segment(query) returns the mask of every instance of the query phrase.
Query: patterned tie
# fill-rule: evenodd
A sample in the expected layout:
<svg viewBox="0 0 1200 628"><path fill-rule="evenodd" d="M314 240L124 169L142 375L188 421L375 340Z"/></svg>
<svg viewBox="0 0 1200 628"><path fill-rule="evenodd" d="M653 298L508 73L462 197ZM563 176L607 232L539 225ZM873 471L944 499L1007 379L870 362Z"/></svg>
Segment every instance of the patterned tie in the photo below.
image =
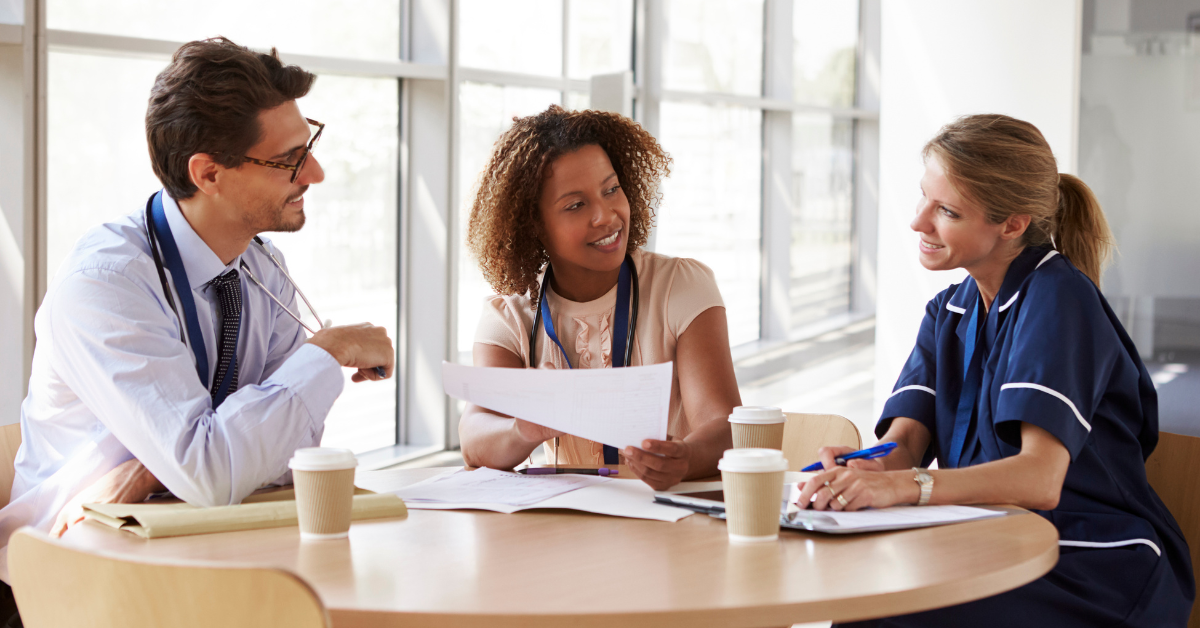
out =
<svg viewBox="0 0 1200 628"><path fill-rule="evenodd" d="M224 400L224 396L217 398L218 391L232 363L231 381L226 395L231 394L238 389L238 366L235 360L242 306L242 294L238 272L235 268L209 282L216 288L222 317L221 334L218 343L218 355L217 368L211 389L214 400L214 410Z"/></svg>

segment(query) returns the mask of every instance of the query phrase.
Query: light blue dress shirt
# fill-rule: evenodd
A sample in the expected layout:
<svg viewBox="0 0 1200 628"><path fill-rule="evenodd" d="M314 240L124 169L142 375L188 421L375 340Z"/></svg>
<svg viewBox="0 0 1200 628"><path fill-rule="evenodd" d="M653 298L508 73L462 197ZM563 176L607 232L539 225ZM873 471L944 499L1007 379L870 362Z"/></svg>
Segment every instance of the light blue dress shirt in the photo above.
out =
<svg viewBox="0 0 1200 628"><path fill-rule="evenodd" d="M182 341L181 323L166 301L147 238L144 209L91 230L78 242L52 282L35 319L36 345L28 394L21 408L22 443L17 455L11 503L0 511L0 543L23 524L48 531L66 502L124 461L136 456L175 496L198 506L235 505L260 486L287 479L287 463L296 448L319 445L328 411L345 384L340 366L327 351L306 343L305 331L242 272L243 310L237 354L239 388L214 411L210 395L197 376L194 353ZM210 382L216 367L220 317L216 291L208 282L245 261L257 278L295 312L295 290L265 254L254 246L226 266L193 230L173 199L163 192L163 206L190 280L208 357ZM0 572L6 580L6 556L0 556ZM267 241L266 246L282 261L282 255Z"/></svg>

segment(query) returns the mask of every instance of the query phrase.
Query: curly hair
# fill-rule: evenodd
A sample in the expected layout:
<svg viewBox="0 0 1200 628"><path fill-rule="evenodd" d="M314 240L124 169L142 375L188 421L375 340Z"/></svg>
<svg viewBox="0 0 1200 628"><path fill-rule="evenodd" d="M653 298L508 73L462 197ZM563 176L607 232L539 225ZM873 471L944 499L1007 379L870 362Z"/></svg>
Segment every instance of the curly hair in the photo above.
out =
<svg viewBox="0 0 1200 628"><path fill-rule="evenodd" d="M654 209L661 197L659 186L662 178L669 175L671 160L652 135L635 122L617 114L593 110L567 111L557 105L553 105L538 115L514 119L514 123L497 141L479 180L469 219L467 243L489 284L500 295L529 295L532 307L537 308L539 272L550 259L538 236L543 232L539 202L546 171L557 158L589 145L598 145L606 152L629 202L628 250L632 252L645 245L654 223Z"/></svg>

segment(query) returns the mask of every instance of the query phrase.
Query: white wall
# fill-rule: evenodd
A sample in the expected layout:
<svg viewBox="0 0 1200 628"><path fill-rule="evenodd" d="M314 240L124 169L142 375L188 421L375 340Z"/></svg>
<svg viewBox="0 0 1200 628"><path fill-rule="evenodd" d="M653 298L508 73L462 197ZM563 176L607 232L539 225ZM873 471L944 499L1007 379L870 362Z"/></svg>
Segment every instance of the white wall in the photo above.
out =
<svg viewBox="0 0 1200 628"><path fill-rule="evenodd" d="M923 166L920 156L921 147L944 124L961 115L976 113L1003 113L1033 122L1043 132L1058 158L1060 171L1074 172L1077 125L1081 0L1008 0L1004 2L963 2L959 0L888 0L882 3L881 61L879 242L875 406L880 411L911 349L928 299L965 275L962 271L930 273L917 262L916 236L908 227L918 199Z"/></svg>

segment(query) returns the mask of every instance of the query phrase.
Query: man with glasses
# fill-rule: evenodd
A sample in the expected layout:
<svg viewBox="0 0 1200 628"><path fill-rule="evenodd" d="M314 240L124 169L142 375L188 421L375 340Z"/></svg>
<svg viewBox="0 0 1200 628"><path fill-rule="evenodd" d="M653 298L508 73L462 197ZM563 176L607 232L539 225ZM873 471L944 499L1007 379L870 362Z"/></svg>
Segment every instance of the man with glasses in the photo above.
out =
<svg viewBox="0 0 1200 628"><path fill-rule="evenodd" d="M22 436L11 503L0 512L0 545L22 524L59 534L79 519L81 503L138 501L162 489L199 506L237 504L258 487L287 480L287 462L297 448L319 445L328 411L343 388L342 367L355 368L354 382L391 377L395 352L383 328L365 324L325 328L318 319L311 339L300 322L295 289L278 252L260 232L299 230L305 222L304 193L325 176L313 150L324 126L302 116L295 100L307 94L316 77L296 66L284 66L274 54L258 54L222 38L184 44L154 83L145 119L152 166L164 188L129 216L89 231L76 245L50 285L35 320L37 343L28 395L22 406Z"/></svg>

